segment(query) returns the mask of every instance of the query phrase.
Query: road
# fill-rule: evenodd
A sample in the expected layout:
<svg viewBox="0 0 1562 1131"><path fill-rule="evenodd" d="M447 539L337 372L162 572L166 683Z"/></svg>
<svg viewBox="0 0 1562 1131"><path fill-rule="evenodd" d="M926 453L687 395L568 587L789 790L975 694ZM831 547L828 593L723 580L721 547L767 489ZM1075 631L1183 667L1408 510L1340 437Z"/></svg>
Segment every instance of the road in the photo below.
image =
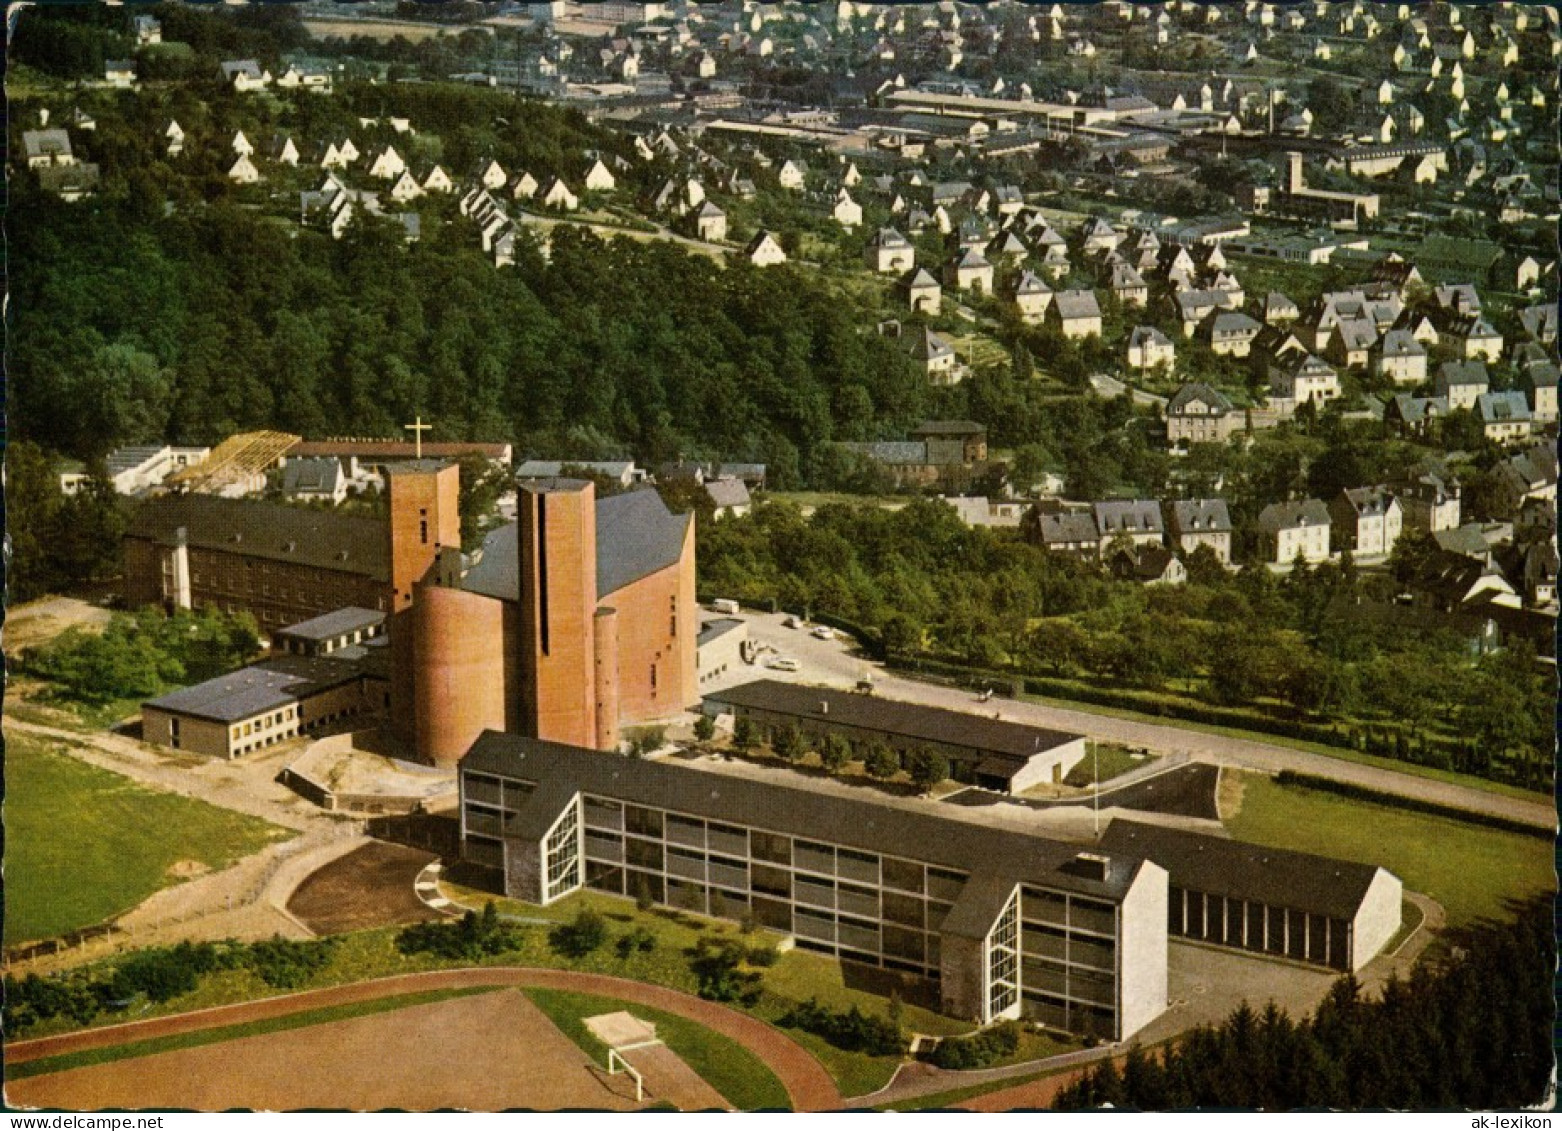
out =
<svg viewBox="0 0 1562 1131"><path fill-rule="evenodd" d="M1152 406L1164 409L1167 403L1167 399L1130 386L1121 380L1105 374L1098 373L1090 376L1088 380L1093 391L1099 396L1109 399L1120 396L1125 392L1131 392L1133 403L1143 406Z"/></svg>
<svg viewBox="0 0 1562 1131"><path fill-rule="evenodd" d="M756 667L739 667L711 686L722 687L764 678L842 687L852 686L865 675L872 675L878 695L968 712L995 711L1007 720L1063 731L1167 755L1185 754L1190 760L1238 767L1270 774L1290 770L1546 828L1556 828L1556 811L1552 803L1518 799L1474 787L1426 778L1252 739L1100 715L1083 710L1046 704L995 699L979 708L970 692L904 678L851 653L841 640L819 641L803 630L784 628L782 615L745 615L752 639L799 661L799 672L787 673Z"/></svg>

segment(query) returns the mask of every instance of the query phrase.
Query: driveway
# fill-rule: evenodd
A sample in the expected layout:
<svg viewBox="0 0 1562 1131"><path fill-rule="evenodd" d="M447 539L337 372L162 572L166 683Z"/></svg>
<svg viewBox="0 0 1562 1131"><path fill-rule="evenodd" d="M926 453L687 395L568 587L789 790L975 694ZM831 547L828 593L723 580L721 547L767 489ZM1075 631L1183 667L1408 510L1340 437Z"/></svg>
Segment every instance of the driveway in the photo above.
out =
<svg viewBox="0 0 1562 1131"><path fill-rule="evenodd" d="M1233 766L1271 774L1288 769L1483 814L1499 816L1549 829L1556 828L1556 811L1552 803L1516 799L1470 786L1444 782L1256 740L1090 713L1084 710L1041 703L994 699L981 705L970 691L911 680L848 651L846 639L817 640L805 629L785 628L781 614L744 614L752 639L798 661L799 669L795 674L741 664L710 686L713 690L764 678L847 688L870 674L879 696L973 713L984 711L1011 721L1068 732L1165 755L1180 754L1193 761Z"/></svg>

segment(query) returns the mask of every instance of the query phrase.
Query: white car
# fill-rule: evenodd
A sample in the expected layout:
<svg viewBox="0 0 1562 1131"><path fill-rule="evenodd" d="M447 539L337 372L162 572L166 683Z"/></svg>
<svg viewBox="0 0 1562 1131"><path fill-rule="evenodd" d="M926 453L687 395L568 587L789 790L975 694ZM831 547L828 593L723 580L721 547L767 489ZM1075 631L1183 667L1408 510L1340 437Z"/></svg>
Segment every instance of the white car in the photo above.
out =
<svg viewBox="0 0 1562 1131"><path fill-rule="evenodd" d="M811 635L816 638L822 640L831 640L835 638L835 632L828 626L821 625L814 627L811 631Z"/></svg>
<svg viewBox="0 0 1562 1131"><path fill-rule="evenodd" d="M789 672L798 672L799 664L795 659L785 656L775 656L765 662L766 667L773 670Z"/></svg>
<svg viewBox="0 0 1562 1131"><path fill-rule="evenodd" d="M794 615L789 615L784 619L782 623L784 627L795 629L801 626L800 620Z"/></svg>

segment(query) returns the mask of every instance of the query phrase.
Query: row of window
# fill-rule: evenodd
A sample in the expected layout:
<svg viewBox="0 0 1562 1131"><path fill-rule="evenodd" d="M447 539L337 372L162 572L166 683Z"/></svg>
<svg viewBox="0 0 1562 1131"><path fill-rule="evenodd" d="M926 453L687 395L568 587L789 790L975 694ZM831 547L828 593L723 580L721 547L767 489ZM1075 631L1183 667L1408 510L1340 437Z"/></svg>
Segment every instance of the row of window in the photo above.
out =
<svg viewBox="0 0 1562 1131"><path fill-rule="evenodd" d="M1351 927L1348 921L1277 906L1186 890L1173 886L1169 890L1168 930L1172 934L1236 948L1283 955L1293 959L1342 970L1350 969Z"/></svg>
<svg viewBox="0 0 1562 1131"><path fill-rule="evenodd" d="M233 741L258 733L298 717L300 707L296 704L267 715L230 727L230 736Z"/></svg>

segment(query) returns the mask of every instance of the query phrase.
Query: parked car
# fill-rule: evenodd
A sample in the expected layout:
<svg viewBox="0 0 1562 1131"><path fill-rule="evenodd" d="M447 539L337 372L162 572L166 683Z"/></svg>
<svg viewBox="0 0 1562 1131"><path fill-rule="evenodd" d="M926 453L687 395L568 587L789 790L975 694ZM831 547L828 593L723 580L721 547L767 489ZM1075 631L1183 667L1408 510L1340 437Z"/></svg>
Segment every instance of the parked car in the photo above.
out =
<svg viewBox="0 0 1562 1131"><path fill-rule="evenodd" d="M835 638L835 633L830 627L822 625L814 627L811 631L811 635L816 638L822 640L831 640Z"/></svg>
<svg viewBox="0 0 1562 1131"><path fill-rule="evenodd" d="M728 599L716 599L711 602L711 607L713 611L726 615L731 616L737 615L740 610L739 604L736 600Z"/></svg>
<svg viewBox="0 0 1562 1131"><path fill-rule="evenodd" d="M793 615L788 615L782 622L784 627L795 629L801 627L801 622L797 616Z"/></svg>
<svg viewBox="0 0 1562 1131"><path fill-rule="evenodd" d="M799 664L795 659L785 656L775 656L765 662L766 667L773 670L789 672L795 672L799 670Z"/></svg>

